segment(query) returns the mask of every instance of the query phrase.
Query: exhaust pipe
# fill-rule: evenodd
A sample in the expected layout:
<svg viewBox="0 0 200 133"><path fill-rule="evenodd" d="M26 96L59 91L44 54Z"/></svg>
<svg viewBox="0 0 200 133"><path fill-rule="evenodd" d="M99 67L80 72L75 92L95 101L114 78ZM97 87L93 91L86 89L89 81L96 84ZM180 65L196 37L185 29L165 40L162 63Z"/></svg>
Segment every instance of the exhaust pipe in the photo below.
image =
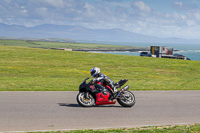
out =
<svg viewBox="0 0 200 133"><path fill-rule="evenodd" d="M129 89L129 85L128 85L123 88L121 90L118 94L116 98L120 97L121 93L121 92L125 91Z"/></svg>
<svg viewBox="0 0 200 133"><path fill-rule="evenodd" d="M122 91L125 91L129 89L129 85L125 86L123 89L122 87Z"/></svg>

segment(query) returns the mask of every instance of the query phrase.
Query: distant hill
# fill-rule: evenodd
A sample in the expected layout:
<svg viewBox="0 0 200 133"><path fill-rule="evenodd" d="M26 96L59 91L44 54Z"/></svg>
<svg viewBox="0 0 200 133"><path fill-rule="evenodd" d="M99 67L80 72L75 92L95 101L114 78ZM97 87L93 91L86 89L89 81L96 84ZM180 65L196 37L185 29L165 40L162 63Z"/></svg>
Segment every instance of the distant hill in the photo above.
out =
<svg viewBox="0 0 200 133"><path fill-rule="evenodd" d="M1 23L0 24L0 37L7 37L28 38L55 38L70 39L74 40L95 41L99 41L120 42L140 42L155 43L153 42L160 43L199 43L200 41L200 40L190 40L178 38L162 38L151 36L144 35L115 28L116 29L90 29L82 26L62 25L45 24L36 26L34 27L27 27L19 25L8 25Z"/></svg>

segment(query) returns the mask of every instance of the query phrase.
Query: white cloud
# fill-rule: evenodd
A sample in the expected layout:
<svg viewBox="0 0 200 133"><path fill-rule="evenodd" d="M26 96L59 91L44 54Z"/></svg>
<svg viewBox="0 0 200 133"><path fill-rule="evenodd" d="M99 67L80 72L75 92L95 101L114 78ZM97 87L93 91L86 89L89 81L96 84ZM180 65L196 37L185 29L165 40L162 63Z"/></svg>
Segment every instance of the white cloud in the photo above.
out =
<svg viewBox="0 0 200 133"><path fill-rule="evenodd" d="M84 7L86 10L85 15L89 16L92 17L90 16L95 16L96 14L95 15L96 10L93 6L86 2L84 6ZM80 13L82 12L81 10Z"/></svg>
<svg viewBox="0 0 200 133"><path fill-rule="evenodd" d="M43 1L53 6L58 8L62 8L64 5L64 4L63 0L45 0Z"/></svg>
<svg viewBox="0 0 200 133"><path fill-rule="evenodd" d="M7 3L11 3L13 1L11 0L2 0Z"/></svg>
<svg viewBox="0 0 200 133"><path fill-rule="evenodd" d="M191 20L188 20L186 21L188 26L195 26L196 25L195 21Z"/></svg>
<svg viewBox="0 0 200 133"><path fill-rule="evenodd" d="M176 12L174 12L173 17L174 19L179 20L185 20L186 18L186 16L184 15L182 15Z"/></svg>
<svg viewBox="0 0 200 133"><path fill-rule="evenodd" d="M48 9L44 7L40 7L42 8L38 8L37 7L36 12L39 16L46 17L49 15Z"/></svg>
<svg viewBox="0 0 200 133"><path fill-rule="evenodd" d="M195 12L194 15L195 18L200 21L200 12Z"/></svg>
<svg viewBox="0 0 200 133"><path fill-rule="evenodd" d="M151 12L151 8L142 1L136 1L135 3L134 1L134 6L138 8L140 11L147 12Z"/></svg>
<svg viewBox="0 0 200 133"><path fill-rule="evenodd" d="M88 10L93 10L95 8L87 2L86 1L84 8L86 8Z"/></svg>
<svg viewBox="0 0 200 133"><path fill-rule="evenodd" d="M170 18L172 16L170 14L166 13L165 16L166 18Z"/></svg>
<svg viewBox="0 0 200 133"><path fill-rule="evenodd" d="M200 25L199 21L200 23L200 9L196 9L192 10L187 11L187 13L186 13L188 17L188 20L191 21L196 21L194 22L198 25Z"/></svg>
<svg viewBox="0 0 200 133"><path fill-rule="evenodd" d="M174 2L175 5L182 7L183 5L183 3L181 2Z"/></svg>
<svg viewBox="0 0 200 133"><path fill-rule="evenodd" d="M176 11L172 12L166 12L164 13L157 11L152 7L141 0L133 2L127 1L123 1L123 2L115 0L110 1L106 0L94 0L93 2L84 0L25 0L17 1L5 0L0 0L1 3L0 8L0 22L8 24L16 24L28 26L33 26L37 25L50 23L50 24L73 25L81 25L85 26L89 28L98 28L102 29L111 28L119 28L138 33L156 36L162 37L166 37L172 35L179 37L184 36L188 32L192 33L195 28L195 33L200 32L200 9L196 8L192 8L186 5L185 3L176 1L171 3ZM197 36L192 34L189 36Z"/></svg>

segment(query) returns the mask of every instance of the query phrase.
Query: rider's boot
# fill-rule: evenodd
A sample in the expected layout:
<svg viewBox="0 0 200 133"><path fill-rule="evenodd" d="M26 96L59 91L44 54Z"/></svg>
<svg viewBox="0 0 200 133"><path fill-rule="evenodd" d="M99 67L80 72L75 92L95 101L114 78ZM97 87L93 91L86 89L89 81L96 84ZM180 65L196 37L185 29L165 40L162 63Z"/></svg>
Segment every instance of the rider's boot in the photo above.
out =
<svg viewBox="0 0 200 133"><path fill-rule="evenodd" d="M115 99L117 96L119 91L118 91L116 87L113 88L114 92L113 95Z"/></svg>
<svg viewBox="0 0 200 133"><path fill-rule="evenodd" d="M117 88L115 87L113 87L113 91L115 95L116 92L118 92Z"/></svg>
<svg viewBox="0 0 200 133"><path fill-rule="evenodd" d="M108 99L112 100L116 98L118 94L118 90L117 89L113 84L112 88L113 92L112 90L112 94L110 98Z"/></svg>
<svg viewBox="0 0 200 133"><path fill-rule="evenodd" d="M113 94L117 92L118 91L116 87L111 83L110 86L112 90L112 92Z"/></svg>

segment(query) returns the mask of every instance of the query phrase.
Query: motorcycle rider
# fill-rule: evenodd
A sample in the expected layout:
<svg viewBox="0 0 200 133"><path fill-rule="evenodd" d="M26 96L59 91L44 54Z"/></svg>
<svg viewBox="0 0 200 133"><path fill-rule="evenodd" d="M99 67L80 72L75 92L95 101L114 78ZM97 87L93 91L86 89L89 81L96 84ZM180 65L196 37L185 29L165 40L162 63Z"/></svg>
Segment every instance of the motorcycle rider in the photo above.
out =
<svg viewBox="0 0 200 133"><path fill-rule="evenodd" d="M96 67L92 68L90 72L92 77L96 78L92 80L94 81L92 82L98 82L99 81L103 84L109 85L113 91L113 93L116 93L118 91L114 85L114 81L113 81L107 76L102 73L100 73L100 68Z"/></svg>

